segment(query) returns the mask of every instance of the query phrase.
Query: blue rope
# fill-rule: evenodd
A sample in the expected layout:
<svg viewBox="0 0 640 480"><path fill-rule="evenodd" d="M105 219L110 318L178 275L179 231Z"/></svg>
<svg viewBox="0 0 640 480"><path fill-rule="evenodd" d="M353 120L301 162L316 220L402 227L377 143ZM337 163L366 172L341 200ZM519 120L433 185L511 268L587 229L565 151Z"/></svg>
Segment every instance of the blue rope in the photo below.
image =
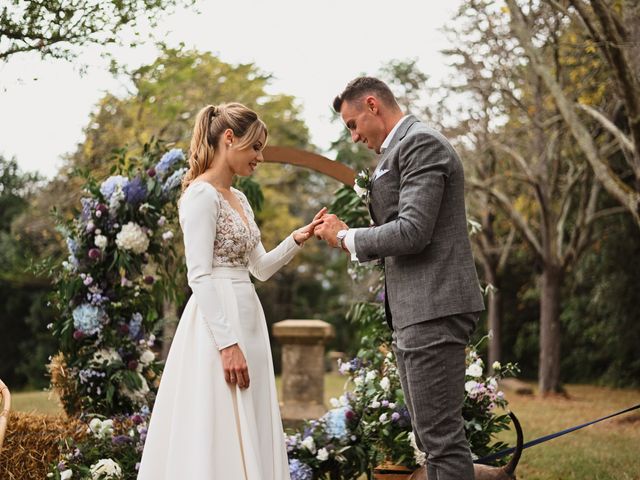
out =
<svg viewBox="0 0 640 480"><path fill-rule="evenodd" d="M634 406L586 423L566 429L556 433L547 435L523 444L523 450L530 447L564 435L591 425L616 416L635 410L640 408L640 404ZM489 463L497 459L514 452L516 448L512 447L493 454L488 455L477 460L473 463L485 464Z"/></svg>

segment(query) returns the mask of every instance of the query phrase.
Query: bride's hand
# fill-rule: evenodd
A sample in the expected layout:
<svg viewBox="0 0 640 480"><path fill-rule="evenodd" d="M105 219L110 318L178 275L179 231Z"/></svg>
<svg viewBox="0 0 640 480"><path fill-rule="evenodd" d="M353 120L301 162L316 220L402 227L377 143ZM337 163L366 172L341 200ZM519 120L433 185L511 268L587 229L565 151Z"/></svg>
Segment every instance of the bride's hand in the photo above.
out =
<svg viewBox="0 0 640 480"><path fill-rule="evenodd" d="M225 381L231 385L236 384L242 389L248 388L250 382L248 368L245 357L238 344L234 344L221 350L221 355L225 378Z"/></svg>
<svg viewBox="0 0 640 480"><path fill-rule="evenodd" d="M293 232L293 237L295 241L298 245L302 245L305 241L312 237L316 226L323 222L322 217L327 211L327 207L323 207L314 217L312 221L307 225Z"/></svg>

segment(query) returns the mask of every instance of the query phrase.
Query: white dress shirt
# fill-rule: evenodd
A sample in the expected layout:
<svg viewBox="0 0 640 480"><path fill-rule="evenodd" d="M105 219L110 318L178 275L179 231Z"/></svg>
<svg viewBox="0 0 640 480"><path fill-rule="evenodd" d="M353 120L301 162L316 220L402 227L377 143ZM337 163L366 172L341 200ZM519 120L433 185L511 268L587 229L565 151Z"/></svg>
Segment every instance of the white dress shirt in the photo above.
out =
<svg viewBox="0 0 640 480"><path fill-rule="evenodd" d="M348 229L343 242L347 250L350 252L352 261L356 261L362 263L369 263L367 262L360 262L355 251L355 233L361 229L356 228ZM387 135L380 148L381 156L389 145L394 135L402 123L407 119L408 115L405 115L398 121L388 135ZM375 179L380 166L379 163L371 177L371 182Z"/></svg>

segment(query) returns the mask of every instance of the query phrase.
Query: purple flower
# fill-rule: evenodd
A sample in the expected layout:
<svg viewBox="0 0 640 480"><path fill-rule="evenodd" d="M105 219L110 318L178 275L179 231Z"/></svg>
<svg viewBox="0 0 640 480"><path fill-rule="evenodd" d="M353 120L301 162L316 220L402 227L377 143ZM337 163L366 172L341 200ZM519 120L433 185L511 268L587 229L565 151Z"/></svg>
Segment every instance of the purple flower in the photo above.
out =
<svg viewBox="0 0 640 480"><path fill-rule="evenodd" d="M118 435L112 437L112 443L115 445L122 445L127 443L131 441L129 437L125 435Z"/></svg>
<svg viewBox="0 0 640 480"><path fill-rule="evenodd" d="M391 420L394 422L398 421L401 417L401 416L398 412L394 412L391 416Z"/></svg>
<svg viewBox="0 0 640 480"><path fill-rule="evenodd" d="M128 183L124 188L125 198L127 202L133 205L136 205L144 201L147 197L147 189L145 184L139 176L136 176L133 180Z"/></svg>
<svg viewBox="0 0 640 480"><path fill-rule="evenodd" d="M156 171L154 167L152 167L148 169L146 173L147 173L148 176L152 178L156 176Z"/></svg>
<svg viewBox="0 0 640 480"><path fill-rule="evenodd" d="M385 301L385 296L386 294L385 289L381 289L377 294L376 297L376 301L382 303L386 302Z"/></svg>
<svg viewBox="0 0 640 480"><path fill-rule="evenodd" d="M143 278L144 283L148 285L152 285L153 284L155 280L153 276L149 275L148 275Z"/></svg>
<svg viewBox="0 0 640 480"><path fill-rule="evenodd" d="M291 480L313 480L313 471L311 467L297 459L292 459L289 463L289 469L291 477Z"/></svg>
<svg viewBox="0 0 640 480"><path fill-rule="evenodd" d="M96 260L100 258L101 257L101 253L100 249L96 248L91 248L88 252L88 257L93 260Z"/></svg>

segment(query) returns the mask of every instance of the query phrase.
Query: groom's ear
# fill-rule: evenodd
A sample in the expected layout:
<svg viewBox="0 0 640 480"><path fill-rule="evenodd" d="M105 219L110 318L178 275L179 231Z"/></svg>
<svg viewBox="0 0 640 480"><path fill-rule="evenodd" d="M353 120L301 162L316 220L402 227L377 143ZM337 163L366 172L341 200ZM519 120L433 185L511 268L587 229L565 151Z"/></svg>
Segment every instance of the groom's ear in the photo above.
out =
<svg viewBox="0 0 640 480"><path fill-rule="evenodd" d="M374 96L370 95L365 98L365 109L369 111L370 113L374 115L378 115L380 112L380 103L378 99Z"/></svg>

